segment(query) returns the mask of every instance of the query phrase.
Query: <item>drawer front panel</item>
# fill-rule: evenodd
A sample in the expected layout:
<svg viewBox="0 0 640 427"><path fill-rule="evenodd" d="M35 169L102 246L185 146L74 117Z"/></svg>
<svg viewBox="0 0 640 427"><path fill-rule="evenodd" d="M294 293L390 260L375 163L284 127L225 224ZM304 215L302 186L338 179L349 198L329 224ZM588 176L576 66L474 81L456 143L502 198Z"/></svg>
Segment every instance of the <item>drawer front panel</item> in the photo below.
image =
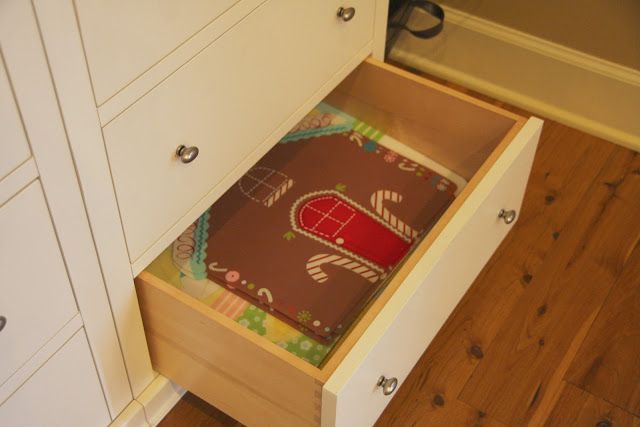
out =
<svg viewBox="0 0 640 427"><path fill-rule="evenodd" d="M353 0L350 5L356 8L355 18L346 23L335 15L341 2L321 0L269 0L103 129L131 262L136 259L226 175L231 171L334 74L372 39L374 0ZM196 146L201 150L195 161L183 165L174 154L179 145Z"/></svg>
<svg viewBox="0 0 640 427"><path fill-rule="evenodd" d="M317 369L266 341L266 346L276 350L280 355L275 355L260 345L262 338L219 313L149 273L143 272L136 280L136 287L152 361L154 369L243 423L249 425L274 425L291 426L317 425L320 413L321 385L312 376Z"/></svg>
<svg viewBox="0 0 640 427"><path fill-rule="evenodd" d="M540 122L532 118L466 201L449 225L455 227L456 220L460 226L459 230L448 244L439 247L437 240L418 264L341 365L325 385L323 392L322 426L364 426L373 424L391 399L392 395L385 395L376 383L381 376L397 379L400 386L426 348L507 233L511 227L497 214L502 209L520 209L539 136ZM414 292L405 292L412 281L419 284ZM442 252L428 259L441 248ZM446 238L446 228L440 238Z"/></svg>
<svg viewBox="0 0 640 427"><path fill-rule="evenodd" d="M15 103L9 80L2 57L0 55L0 153L0 180L26 160L30 155L29 147L26 139L17 107Z"/></svg>
<svg viewBox="0 0 640 427"><path fill-rule="evenodd" d="M84 331L80 329L63 347L5 402L0 407L0 426L62 426L66 427L105 426L109 424L110 420Z"/></svg>
<svg viewBox="0 0 640 427"><path fill-rule="evenodd" d="M138 0L134 1L120 0L77 0L75 3L90 72L98 106L165 56L240 0L191 0L187 2L173 1Z"/></svg>
<svg viewBox="0 0 640 427"><path fill-rule="evenodd" d="M0 283L0 315L2 319L0 335L0 385L39 348L74 316L77 311L75 302L39 181L35 181L0 208L0 269L2 276Z"/></svg>

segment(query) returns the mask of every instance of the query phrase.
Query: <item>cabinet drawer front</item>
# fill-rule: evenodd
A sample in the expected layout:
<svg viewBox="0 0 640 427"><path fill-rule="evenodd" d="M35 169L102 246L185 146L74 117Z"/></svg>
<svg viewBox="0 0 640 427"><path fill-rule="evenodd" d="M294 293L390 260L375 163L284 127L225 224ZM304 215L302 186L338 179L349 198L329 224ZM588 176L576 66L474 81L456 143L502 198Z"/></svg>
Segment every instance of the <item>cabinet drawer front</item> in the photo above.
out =
<svg viewBox="0 0 640 427"><path fill-rule="evenodd" d="M318 370L276 346L264 345L262 338L149 273L144 272L135 280L152 361L156 370L247 425L275 425L290 426L318 425L322 384L314 380L313 373Z"/></svg>
<svg viewBox="0 0 640 427"><path fill-rule="evenodd" d="M335 1L313 0L302 2L294 0L269 0L148 94L104 128L107 149L130 257L133 262L156 240L229 173L350 59L372 39L374 0L355 0L350 4L356 8L356 16L347 23L335 16L339 3ZM178 145L197 146L200 150L195 162L182 164L175 153Z"/></svg>
<svg viewBox="0 0 640 427"><path fill-rule="evenodd" d="M191 0L187 2L144 0L131 1L123 0L79 0L75 2L88 63L98 106L152 66L189 38L238 2L240 0Z"/></svg>
<svg viewBox="0 0 640 427"><path fill-rule="evenodd" d="M395 378L400 386L454 308L507 233L511 227L498 214L501 209L519 210L533 160L541 126L538 119L530 119L457 213L427 253L418 263L360 340L326 383L323 390L322 426L364 426L373 424L391 399L392 395L385 395L377 383L380 377Z"/></svg>
<svg viewBox="0 0 640 427"><path fill-rule="evenodd" d="M2 57L0 55L0 153L0 180L26 160L30 155L29 147L26 139L17 107L15 103L9 80Z"/></svg>
<svg viewBox="0 0 640 427"><path fill-rule="evenodd" d="M3 276L0 282L0 314L3 326L0 332L0 383L2 383L40 347L72 318L77 311L75 302L39 181L35 181L0 208L0 270Z"/></svg>
<svg viewBox="0 0 640 427"><path fill-rule="evenodd" d="M100 386L84 331L80 329L63 347L5 402L0 407L0 426L58 426L63 427L106 426L110 421L105 401Z"/></svg>

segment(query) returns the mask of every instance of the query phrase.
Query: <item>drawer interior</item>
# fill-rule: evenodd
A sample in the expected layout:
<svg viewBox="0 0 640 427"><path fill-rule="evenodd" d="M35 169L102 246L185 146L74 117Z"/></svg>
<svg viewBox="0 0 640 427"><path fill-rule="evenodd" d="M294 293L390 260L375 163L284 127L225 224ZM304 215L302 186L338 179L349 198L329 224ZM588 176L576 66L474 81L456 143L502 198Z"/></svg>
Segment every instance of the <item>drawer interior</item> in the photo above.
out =
<svg viewBox="0 0 640 427"><path fill-rule="evenodd" d="M523 118L436 83L427 80L387 64L368 60L348 76L326 99L331 105L366 122L448 168L469 181L508 135L523 125Z"/></svg>
<svg viewBox="0 0 640 427"><path fill-rule="evenodd" d="M372 125L406 145L444 166L469 182L396 273L380 296L370 304L359 320L343 338L332 355L323 366L321 378L326 381L368 326L416 264L486 173L526 122L525 118L462 93L377 60L368 59L349 75L326 99L331 105Z"/></svg>
<svg viewBox="0 0 640 427"><path fill-rule="evenodd" d="M406 258L377 297L369 302L357 319L332 348L323 348L313 356L321 356L323 363L310 363L249 330L243 325L179 290L180 273L171 267L171 248L167 250L137 278L137 289L153 362L158 370L225 410L236 407L236 399L244 394L223 393L204 383L203 370L212 372L217 381L225 382L251 396L254 401L245 403L264 407L265 400L293 402L286 411L293 421L317 424L322 386L417 262L502 151L525 122L523 118L377 61L367 59L325 99L326 103L372 126L440 164L469 182L423 239Z"/></svg>

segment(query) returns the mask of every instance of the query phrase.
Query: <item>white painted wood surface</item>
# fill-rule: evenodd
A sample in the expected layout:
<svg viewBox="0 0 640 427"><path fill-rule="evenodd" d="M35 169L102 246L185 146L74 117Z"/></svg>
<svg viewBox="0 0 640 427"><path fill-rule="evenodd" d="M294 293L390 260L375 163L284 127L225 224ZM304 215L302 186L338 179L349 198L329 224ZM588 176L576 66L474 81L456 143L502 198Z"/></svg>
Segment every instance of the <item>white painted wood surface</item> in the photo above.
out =
<svg viewBox="0 0 640 427"><path fill-rule="evenodd" d="M82 190L67 188L63 182L52 183L60 208L65 208L65 193L67 198L67 212L75 212L69 204L72 200L75 206L84 201L92 228L88 229L86 217L74 220L70 215L64 224L66 232L60 237L71 239L70 247L75 248L74 257L68 257L69 267L78 274L78 280L72 277L86 329L112 415L116 415L129 404L132 398L142 392L154 378L131 272L100 128L73 7L72 0L57 1L35 0L33 4L37 13L51 72L57 91L58 99L73 156L73 163L66 144L67 155L54 158L48 157L46 133L39 140L43 155L38 164L40 168L45 160L52 176L61 171L73 175L77 172ZM95 249L79 245L87 240L95 243ZM100 257L100 266L95 262L96 249ZM48 136L58 135L58 128ZM62 242L66 257L66 243ZM54 142L49 141L49 152ZM104 282L100 274L101 266ZM62 141L55 139L60 146Z"/></svg>
<svg viewBox="0 0 640 427"><path fill-rule="evenodd" d="M314 0L312 5L286 0L269 0L206 48L206 37L199 40L204 50L178 70L179 62L191 55L199 33L180 47L191 46L183 54L159 59L167 66L152 65L158 74L149 73L135 81L152 91L132 92L111 110L105 132L121 208L118 213L94 98L71 0L57 3L34 0L48 57L76 164L68 157L62 164L78 171L115 317L134 395L138 395L153 378L132 283L131 260L134 272L139 271L194 218L232 183L365 56L372 52L372 39L380 55L380 30L372 22L382 22L381 0L374 11L371 0L360 0L354 21L345 24L336 19L335 10L342 3ZM388 401L374 384L380 374L403 379L509 228L494 218L501 204L519 205L527 174L508 167L514 161L528 172L533 153L538 122L531 120L433 246L325 386L323 398L323 424L356 425L373 423ZM53 186L64 181L54 177L54 160L45 159L43 131L32 130L41 147L33 151L43 178L55 224L61 223L61 243L65 251L71 235L69 218L60 220L64 197ZM98 316L86 308L106 299L102 280L94 277L77 298L89 320L87 331L94 347L105 349L113 343L113 325L106 327L106 340L99 337L97 326L107 304L97 308ZM120 367L110 372L107 360L114 352L94 354L113 417L131 398L131 391L122 391L122 357L118 354ZM127 254L118 214L153 223ZM140 397L156 415L167 410L161 398L168 390L166 385L149 387ZM191 165L178 164L171 154L179 143L201 145L201 156ZM78 270L79 257L74 256L69 268L71 277L88 277L98 264L89 260L86 270ZM413 335L417 329L400 327L418 319L427 323L420 336ZM282 8L303 18L274 26L283 19ZM466 255L469 259L464 268L451 267ZM140 423L139 406L130 409ZM315 56L295 55L310 48ZM146 224L131 223L135 233ZM242 120L244 116L258 117L247 124ZM179 175L197 165L196 172ZM24 87L24 77L21 92L35 94ZM75 243L71 254L83 247ZM27 104L26 108L32 113L37 109ZM117 108L129 107L122 115ZM481 233L470 238L470 230ZM233 9L250 2L243 0ZM60 128L51 134L60 136Z"/></svg>
<svg viewBox="0 0 640 427"><path fill-rule="evenodd" d="M81 315L78 313L68 322L30 358L12 375L3 383L0 386L0 406L5 401L60 349L67 341L81 329L83 325Z"/></svg>
<svg viewBox="0 0 640 427"><path fill-rule="evenodd" d="M519 210L530 171L542 124L540 120L531 118L467 200L429 250L412 271L368 329L323 387L322 426L362 426L373 425L392 397L384 395L376 383L380 376L396 377L401 384L435 335L502 240L510 228L497 215L501 208Z"/></svg>
<svg viewBox="0 0 640 427"><path fill-rule="evenodd" d="M64 263L39 182L34 182L0 208L0 268L3 278L0 282L0 315L6 317L6 324L0 333L0 385L78 312L68 279Z"/></svg>
<svg viewBox="0 0 640 427"><path fill-rule="evenodd" d="M371 53L372 43L368 43L349 61L311 96L305 101L283 122L253 151L248 155L228 174L202 198L193 206L189 209L187 213L176 222L137 259L131 266L134 275L138 275L142 271L194 221L210 206L232 185L263 156L294 126L312 109L320 102L351 72Z"/></svg>
<svg viewBox="0 0 640 427"><path fill-rule="evenodd" d="M216 19L160 60L138 77L124 87L114 95L98 106L98 112L102 126L106 125L126 108L142 97L217 39L266 0L244 0L237 3Z"/></svg>
<svg viewBox="0 0 640 427"><path fill-rule="evenodd" d="M140 396L137 397L137 401L144 407L148 422L152 425L157 425L181 398L185 394L186 390L171 381L162 375L158 375L155 379Z"/></svg>
<svg viewBox="0 0 640 427"><path fill-rule="evenodd" d="M110 425L109 427L149 427L150 424L147 421L144 408L137 400L133 400L119 415Z"/></svg>
<svg viewBox="0 0 640 427"><path fill-rule="evenodd" d="M12 91L3 60L2 55L0 55L0 154L0 180L25 161L30 155L29 147L24 132L18 109L15 103Z"/></svg>
<svg viewBox="0 0 640 427"><path fill-rule="evenodd" d="M4 204L7 200L13 196L20 190L27 186L31 182L35 180L38 176L38 172L33 158L31 158L23 163L2 180L0 180L0 205Z"/></svg>
<svg viewBox="0 0 640 427"><path fill-rule="evenodd" d="M255 149L267 136L372 39L374 2L370 0L354 0L351 4L357 11L354 20L345 23L336 16L338 2L318 0L303 2L292 0L270 0L262 5L209 47L105 127L104 135L130 258L132 263L217 183ZM192 163L183 165L176 159L175 150L181 144L199 146L201 155Z"/></svg>
<svg viewBox="0 0 640 427"><path fill-rule="evenodd" d="M0 1L0 40L2 44L2 52L34 158L39 172L47 203L79 309L82 316L96 366L107 397L107 402L112 415L117 415L128 403L132 397L113 319L85 210L83 196L78 185L75 166L67 142L67 138L49 68L41 42L41 34L37 25L32 3L19 0ZM56 8L62 8L64 2L47 2ZM69 60L71 50L65 52Z"/></svg>
<svg viewBox="0 0 640 427"><path fill-rule="evenodd" d="M76 0L75 4L88 64L94 86L97 104L99 105L171 52L177 47L240 0L191 0L186 2L166 0L139 0L135 1L121 0Z"/></svg>
<svg viewBox="0 0 640 427"><path fill-rule="evenodd" d="M41 30L67 131L93 232L118 333L119 342L126 365L132 392L135 397L144 390L154 377L150 364L136 297L132 283L132 276L112 185L109 167L105 154L101 131L95 112L95 104L72 1L52 2L36 0L34 4ZM258 159L292 126L331 90L361 61L371 52L371 46L368 42L347 63L308 98L261 143L260 147L247 156L222 182L191 208L188 214L177 221L133 267L135 272L139 272L192 221L247 169ZM123 395L117 375L101 375L107 397L113 399ZM190 55L194 48L192 42L197 39L206 46L206 36L199 32L194 38L177 50L180 55ZM161 62L162 73L170 74L181 59L172 55ZM248 3L242 1L234 9ZM226 14L218 20L227 19Z"/></svg>
<svg viewBox="0 0 640 427"><path fill-rule="evenodd" d="M387 32L387 27L389 4L389 0L376 0L375 5L375 13L374 34L372 54L372 57L380 61L384 61Z"/></svg>
<svg viewBox="0 0 640 427"><path fill-rule="evenodd" d="M30 427L34 426L65 427L107 426L110 420L84 331L80 330L58 352L0 407L0 425L16 427Z"/></svg>

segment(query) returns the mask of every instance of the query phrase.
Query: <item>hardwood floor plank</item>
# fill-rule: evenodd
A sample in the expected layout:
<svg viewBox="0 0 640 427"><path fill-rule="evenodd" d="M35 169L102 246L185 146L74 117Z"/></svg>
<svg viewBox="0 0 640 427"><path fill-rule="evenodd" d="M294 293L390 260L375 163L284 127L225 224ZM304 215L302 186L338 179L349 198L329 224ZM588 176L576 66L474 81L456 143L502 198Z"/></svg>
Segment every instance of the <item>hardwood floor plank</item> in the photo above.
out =
<svg viewBox="0 0 640 427"><path fill-rule="evenodd" d="M564 355L558 364L555 370L553 370L546 385L546 392L539 395L535 410L528 421L527 426L532 427L543 426L549 415L555 406L561 394L563 387L563 377L567 371L581 344L584 340L593 323L598 312L597 308L583 323L581 328L577 331Z"/></svg>
<svg viewBox="0 0 640 427"><path fill-rule="evenodd" d="M386 416L379 419L376 425L385 427L404 426L428 427L435 426L451 426L462 427L466 426L481 427L506 427L504 424L496 420L458 400L446 400L440 395L435 395L431 402L427 404L420 398L406 400L403 404L402 410L389 412Z"/></svg>
<svg viewBox="0 0 640 427"><path fill-rule="evenodd" d="M568 381L640 417L640 245L636 247L622 274L614 286L566 377ZM636 218L635 227L640 227L640 218ZM634 196L640 197L640 192Z"/></svg>
<svg viewBox="0 0 640 427"><path fill-rule="evenodd" d="M556 406L544 426L551 427L589 426L602 427L640 427L640 419L604 400L600 399L585 391L570 384L566 383Z"/></svg>
<svg viewBox="0 0 640 427"><path fill-rule="evenodd" d="M488 349L459 396L461 400L499 420L511 425L522 425L529 422L546 394L555 392L550 381L565 373L556 371L571 348L577 349L575 339L579 332L587 328L627 261L640 236L640 227L634 221L640 218L640 176L633 172L640 167L640 157L625 149L617 148L579 205L578 210L534 279L517 302L495 340Z"/></svg>
<svg viewBox="0 0 640 427"><path fill-rule="evenodd" d="M402 386L379 421L379 425L386 425L392 414L411 414L407 407L417 407L416 397L427 409L438 394L447 400L456 398L500 328L524 291L538 275L538 270L549 252L556 244L567 223L571 221L578 204L595 178L594 172L601 169L615 149L613 145L553 122L547 122L545 126L518 222L479 276ZM450 416L456 416L454 407L446 406L435 412L426 412L422 415L434 425Z"/></svg>
<svg viewBox="0 0 640 427"><path fill-rule="evenodd" d="M242 427L243 425L232 418L191 393L186 393L177 404L158 425L158 427L180 427L184 426L197 427Z"/></svg>

